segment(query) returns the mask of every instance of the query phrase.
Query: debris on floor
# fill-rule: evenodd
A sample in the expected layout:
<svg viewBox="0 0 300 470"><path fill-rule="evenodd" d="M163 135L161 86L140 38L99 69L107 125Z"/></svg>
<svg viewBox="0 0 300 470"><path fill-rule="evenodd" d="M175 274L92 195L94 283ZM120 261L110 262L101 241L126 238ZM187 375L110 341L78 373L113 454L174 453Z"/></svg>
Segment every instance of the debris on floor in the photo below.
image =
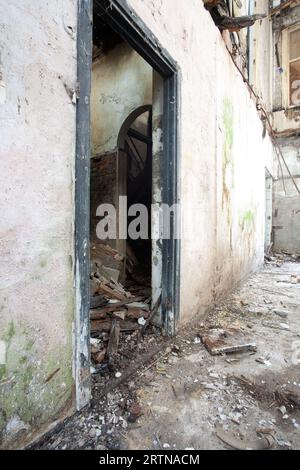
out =
<svg viewBox="0 0 300 470"><path fill-rule="evenodd" d="M132 357L134 347L138 348L136 354L141 352L141 344L140 339L150 325L151 320L157 312L157 304L151 309L151 288L138 284L132 279L127 279L122 284L120 279L125 279L124 272L126 268L124 264L124 258L115 250L108 245L96 244L91 246L91 298L90 303L91 309L90 313L91 327L91 356L93 364L92 369L93 374L114 372L120 367L124 368L128 362L128 356ZM137 261L133 253L128 247L130 256L127 261L131 273ZM158 328L152 327L156 334L160 334Z"/></svg>
<svg viewBox="0 0 300 470"><path fill-rule="evenodd" d="M225 354L238 352L251 351L255 352L257 348L254 342L249 339L241 330L237 331L238 330L231 328L226 329L228 330L218 329L213 329L206 333L202 335L201 339L204 345L210 353L210 354L215 355Z"/></svg>
<svg viewBox="0 0 300 470"><path fill-rule="evenodd" d="M104 331L95 330L90 341L94 363L92 407L69 419L60 430L36 444L35 448L52 449L148 449L152 450L173 449L300 449L300 314L300 283L280 282L287 279L297 279L300 275L300 258L272 254L261 271L252 276L226 300L218 303L208 312L182 328L175 339L165 338L157 328L149 323L146 336L141 334L143 326L137 321L143 317L147 323L156 307L151 308L147 296L125 285L124 289L132 295L122 300L112 300L104 295L105 304L99 299L101 306L91 310L91 317L103 308L106 316L91 321L107 321L111 326ZM136 330L122 329L123 321L137 324ZM288 324L289 328L273 328L268 325ZM275 312L288 312L287 319ZM131 309L143 310L142 316Z"/></svg>
<svg viewBox="0 0 300 470"><path fill-rule="evenodd" d="M221 425L216 425L216 434L218 438L231 447L237 450L266 450L275 447L276 442L273 434L271 431L263 433L262 437L255 440L249 440L244 438L240 438L236 437L233 433L225 430Z"/></svg>

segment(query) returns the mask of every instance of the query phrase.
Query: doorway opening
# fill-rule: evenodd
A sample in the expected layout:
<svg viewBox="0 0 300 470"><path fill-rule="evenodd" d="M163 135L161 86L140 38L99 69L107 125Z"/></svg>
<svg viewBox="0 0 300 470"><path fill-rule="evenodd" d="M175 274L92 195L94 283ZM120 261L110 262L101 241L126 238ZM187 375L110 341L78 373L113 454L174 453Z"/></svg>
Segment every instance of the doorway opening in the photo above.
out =
<svg viewBox="0 0 300 470"><path fill-rule="evenodd" d="M77 119L76 186L76 279L77 308L76 331L76 354L75 358L77 409L89 402L91 386L90 375L90 349L93 358L92 372L101 378L101 386L122 374L127 365L122 366L118 360L120 351L124 351L123 357L132 355L122 347L134 337L137 354L139 338L146 328L161 328L169 335L174 334L179 315L180 223L180 211L172 212L168 221L170 237L162 236L165 219L161 219L160 209L164 205L171 207L179 203L178 116L179 107L177 66L137 15L122 1L93 0L93 25L91 27L92 5L89 0L81 0L80 5L78 32L78 77L80 85ZM89 86L88 75L91 80L91 92L89 101ZM92 61L87 59L88 49L92 54ZM91 37L94 45L91 51Z"/></svg>
<svg viewBox="0 0 300 470"><path fill-rule="evenodd" d="M127 199L128 207L132 207L135 204L142 204L147 210L147 221L144 237L134 239L128 237L127 246L127 261L126 266L129 274L137 283L151 288L151 256L152 252L151 235L151 215L152 193L152 108L147 111L139 115L132 123L127 133L124 144L124 151L127 164L126 178L127 190ZM127 229L129 227L133 217L128 216L127 225ZM131 264L130 261L130 254L132 254Z"/></svg>

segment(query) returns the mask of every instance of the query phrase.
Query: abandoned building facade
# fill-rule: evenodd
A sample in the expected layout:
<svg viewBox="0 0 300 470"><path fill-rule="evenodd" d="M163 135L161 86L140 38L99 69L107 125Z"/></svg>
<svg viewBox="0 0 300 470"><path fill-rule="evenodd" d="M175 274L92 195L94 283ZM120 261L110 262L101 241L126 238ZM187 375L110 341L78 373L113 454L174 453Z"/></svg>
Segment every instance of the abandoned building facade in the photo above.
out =
<svg viewBox="0 0 300 470"><path fill-rule="evenodd" d="M55 0L50 2L27 0L6 2L0 0L0 78L1 148L0 329L0 447L22 447L53 427L65 417L90 402L90 294L110 293L130 279L141 278L150 290L152 310L156 304L154 322L172 334L193 316L202 314L219 298L229 292L263 263L265 250L272 249L300 252L300 3L295 1L128 0ZM148 209L147 232L158 236L128 241L126 230L138 212L129 208L142 204ZM170 215L170 237L161 237L160 210L162 204L178 207ZM99 224L107 215L110 206L114 207L113 235L104 240L99 239ZM110 282L90 286L91 268ZM139 262L139 272L132 273L136 258Z"/></svg>

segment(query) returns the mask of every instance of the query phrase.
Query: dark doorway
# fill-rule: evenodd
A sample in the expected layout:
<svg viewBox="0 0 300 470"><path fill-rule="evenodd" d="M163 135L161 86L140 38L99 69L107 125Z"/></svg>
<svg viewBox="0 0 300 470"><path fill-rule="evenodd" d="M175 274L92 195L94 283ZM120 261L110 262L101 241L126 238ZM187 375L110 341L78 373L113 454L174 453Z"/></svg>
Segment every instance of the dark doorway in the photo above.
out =
<svg viewBox="0 0 300 470"><path fill-rule="evenodd" d="M178 69L176 64L166 51L162 48L152 33L123 0L93 0L80 0L79 5L78 40L78 79L80 90L77 112L76 177L76 224L75 228L76 280L76 341L75 356L77 409L79 409L89 402L90 397L89 314L89 221L90 117L90 91L92 48L92 33L96 38L98 34L97 28L102 28L104 23L144 58L163 79L163 117L162 121L163 135L163 156L161 167L161 177L162 203L171 206L179 202L179 174L178 129L177 122L179 110L179 102ZM179 315L180 269L180 241L174 237L174 233L180 233L180 213L171 218L171 239L161 241L162 261L161 286L161 317L166 332L171 335L175 333L175 328ZM127 138L137 142L137 135L133 126ZM149 198L149 191L145 190L143 198ZM115 38L109 33L109 37L115 42ZM147 165L147 159L143 162ZM93 27L91 22L93 16Z"/></svg>

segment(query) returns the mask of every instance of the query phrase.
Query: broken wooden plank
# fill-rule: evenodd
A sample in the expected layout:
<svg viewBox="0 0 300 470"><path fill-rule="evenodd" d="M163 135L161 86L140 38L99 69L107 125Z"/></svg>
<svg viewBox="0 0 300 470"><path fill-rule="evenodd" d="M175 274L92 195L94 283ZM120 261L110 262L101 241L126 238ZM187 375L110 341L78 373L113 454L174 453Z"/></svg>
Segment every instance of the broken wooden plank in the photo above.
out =
<svg viewBox="0 0 300 470"><path fill-rule="evenodd" d="M223 16L218 18L214 18L215 23L219 29L223 30L227 30L231 32L236 32L244 28L252 26L257 21L265 18L267 14L256 14L252 15L237 17Z"/></svg>
<svg viewBox="0 0 300 470"><path fill-rule="evenodd" d="M96 295L98 296L91 297L90 300L90 308L93 309L101 307L106 304L107 304L107 300L101 295Z"/></svg>
<svg viewBox="0 0 300 470"><path fill-rule="evenodd" d="M142 317L144 317L146 320L149 316L150 312L148 311L143 310L139 308L128 306L126 317L129 319L133 319L137 320Z"/></svg>
<svg viewBox="0 0 300 470"><path fill-rule="evenodd" d="M112 322L111 320L92 320L91 323L91 333L106 331L110 331ZM119 322L120 326L120 330L121 332L126 331L132 331L140 329L139 325L135 322L130 321L126 320L120 320Z"/></svg>
<svg viewBox="0 0 300 470"><path fill-rule="evenodd" d="M113 312L113 316L118 318L122 320L125 320L125 318L127 311L126 309L122 310L118 310Z"/></svg>
<svg viewBox="0 0 300 470"><path fill-rule="evenodd" d="M94 363L97 364L101 364L104 360L106 356L106 349L99 351L92 354L92 358Z"/></svg>
<svg viewBox="0 0 300 470"><path fill-rule="evenodd" d="M113 303L107 303L107 305L106 306L96 310L90 312L90 316L91 320L96 320L105 318L105 317L107 313L116 311L120 309L125 306L130 305L135 302L140 302L138 301L143 300L143 297L135 297L133 298L124 300L119 302Z"/></svg>
<svg viewBox="0 0 300 470"><path fill-rule="evenodd" d="M114 319L111 325L110 337L109 340L107 349L107 353L109 361L110 362L112 361L118 350L119 338L121 329L120 326L120 322L117 321L117 319Z"/></svg>
<svg viewBox="0 0 300 470"><path fill-rule="evenodd" d="M110 298L120 300L120 301L125 300L126 296L122 294L116 290L111 288L103 283L102 281L99 285L98 290L98 292L101 292Z"/></svg>
<svg viewBox="0 0 300 470"><path fill-rule="evenodd" d="M272 16L280 12L282 12L280 11L289 7L293 7L298 5L300 4L299 0L286 0L282 2L281 3L281 4L276 7L272 8L270 11L270 15Z"/></svg>
<svg viewBox="0 0 300 470"><path fill-rule="evenodd" d="M201 335L201 339L204 345L211 355L217 355L231 353L235 353L249 351L256 351L257 349L256 344L251 341L239 332L232 329L224 330L217 328L211 330L205 334Z"/></svg>

